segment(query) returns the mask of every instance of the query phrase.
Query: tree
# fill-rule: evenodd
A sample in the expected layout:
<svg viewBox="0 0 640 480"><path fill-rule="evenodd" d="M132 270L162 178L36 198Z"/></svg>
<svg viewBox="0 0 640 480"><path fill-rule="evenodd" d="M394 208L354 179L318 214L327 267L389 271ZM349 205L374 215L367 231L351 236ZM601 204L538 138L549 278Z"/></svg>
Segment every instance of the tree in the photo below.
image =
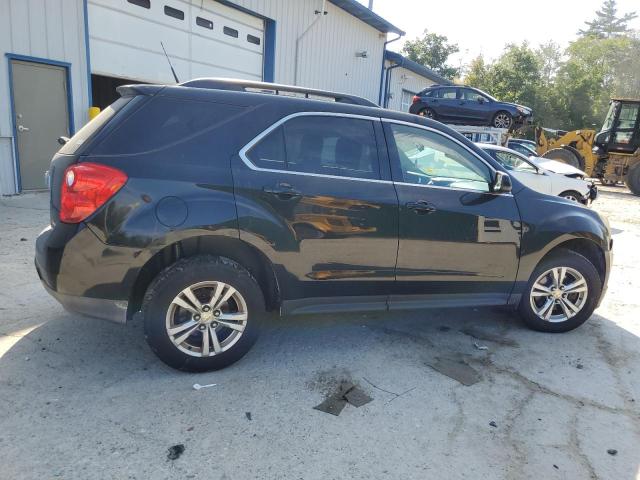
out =
<svg viewBox="0 0 640 480"><path fill-rule="evenodd" d="M540 72L543 82L548 85L552 83L555 75L561 64L563 54L560 45L553 41L548 41L548 42L540 45L535 51L536 56L540 65L541 70Z"/></svg>
<svg viewBox="0 0 640 480"><path fill-rule="evenodd" d="M596 11L596 19L584 23L589 27L584 30L579 30L579 35L586 36L594 36L600 38L609 38L630 33L628 26L628 22L638 17L636 12L630 12L618 17L617 12L616 0L605 0L600 10Z"/></svg>
<svg viewBox="0 0 640 480"><path fill-rule="evenodd" d="M491 89L491 81L488 67L482 55L480 55L472 60L468 67L465 79L465 84L487 91Z"/></svg>
<svg viewBox="0 0 640 480"><path fill-rule="evenodd" d="M434 70L437 73L448 79L453 79L460 75L460 69L452 66L447 63L450 56L455 53L459 52L458 44L450 44L446 36L428 32L425 29L422 37L406 41L403 47L403 52L409 59Z"/></svg>

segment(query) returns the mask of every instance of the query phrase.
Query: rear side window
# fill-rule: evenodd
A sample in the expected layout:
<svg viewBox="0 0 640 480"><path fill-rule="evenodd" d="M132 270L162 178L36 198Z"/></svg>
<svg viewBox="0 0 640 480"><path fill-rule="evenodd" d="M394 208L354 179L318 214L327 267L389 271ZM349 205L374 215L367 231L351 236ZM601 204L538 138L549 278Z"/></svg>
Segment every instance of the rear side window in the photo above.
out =
<svg viewBox="0 0 640 480"><path fill-rule="evenodd" d="M380 179L379 164L373 122L365 120L327 116L303 116L291 119L268 135L249 151L249 159L261 168L284 169L297 172L369 179Z"/></svg>
<svg viewBox="0 0 640 480"><path fill-rule="evenodd" d="M82 127L58 152L62 154L75 154L81 146L104 126L106 125L108 121L114 117L116 113L122 109L128 102L132 100L132 96L122 97L106 108L101 111L98 115Z"/></svg>
<svg viewBox="0 0 640 480"><path fill-rule="evenodd" d="M217 128L221 128L236 115L242 112L243 108L231 105L210 102L194 101L165 97L155 97L134 113L124 119L105 140L100 143L92 153L113 155L124 154L136 154L153 151L177 145L209 132Z"/></svg>
<svg viewBox="0 0 640 480"><path fill-rule="evenodd" d="M455 99L457 95L457 88L441 88L437 90L437 98L448 99Z"/></svg>

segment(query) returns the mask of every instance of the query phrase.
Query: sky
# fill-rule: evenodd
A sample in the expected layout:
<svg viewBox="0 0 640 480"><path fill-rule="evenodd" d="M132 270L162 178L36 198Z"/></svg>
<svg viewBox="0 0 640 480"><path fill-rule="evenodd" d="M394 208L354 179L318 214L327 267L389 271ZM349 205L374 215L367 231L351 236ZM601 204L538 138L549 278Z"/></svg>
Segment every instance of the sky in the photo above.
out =
<svg viewBox="0 0 640 480"><path fill-rule="evenodd" d="M526 39L533 47L552 39L563 47L576 38L577 31L584 26L584 21L594 19L596 10L600 8L603 0L540 0L525 2L511 2L503 0L459 0L444 2L440 0L373 0L373 11L407 33L403 39L389 45L390 49L400 51L404 39L413 39L420 35L425 28L432 32L447 36L450 42L459 44L460 52L449 59L454 66L464 65L481 53L490 60L499 56L506 43L519 43ZM640 15L640 0L618 0L618 15L634 10ZM632 28L640 30L640 17L629 23ZM367 6L369 0L359 0Z"/></svg>

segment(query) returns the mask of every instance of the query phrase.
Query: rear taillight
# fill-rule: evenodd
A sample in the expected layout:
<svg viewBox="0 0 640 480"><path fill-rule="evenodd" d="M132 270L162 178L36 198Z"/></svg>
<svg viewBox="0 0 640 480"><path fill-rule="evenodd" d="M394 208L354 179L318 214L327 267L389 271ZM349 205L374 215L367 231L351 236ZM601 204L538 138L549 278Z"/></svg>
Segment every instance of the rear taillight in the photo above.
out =
<svg viewBox="0 0 640 480"><path fill-rule="evenodd" d="M128 178L125 173L115 168L89 162L85 162L71 166L66 169L62 182L60 205L60 221L67 223L78 223L90 216L117 192L126 182Z"/></svg>
<svg viewBox="0 0 640 480"><path fill-rule="evenodd" d="M412 100L412 104L414 104L420 102L420 97L416 95L414 96L413 96Z"/></svg>

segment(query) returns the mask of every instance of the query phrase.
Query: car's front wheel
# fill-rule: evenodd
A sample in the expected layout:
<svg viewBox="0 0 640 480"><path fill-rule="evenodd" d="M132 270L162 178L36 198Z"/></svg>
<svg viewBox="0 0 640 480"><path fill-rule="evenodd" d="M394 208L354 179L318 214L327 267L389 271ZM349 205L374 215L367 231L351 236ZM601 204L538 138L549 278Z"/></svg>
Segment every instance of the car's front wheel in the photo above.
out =
<svg viewBox="0 0 640 480"><path fill-rule="evenodd" d="M565 332L576 328L582 324L589 318L596 307L600 296L602 287L600 278L594 265L585 257L571 250L559 249L539 264L532 274L519 304L519 312L527 326L535 330L554 333Z"/></svg>
<svg viewBox="0 0 640 480"><path fill-rule="evenodd" d="M560 193L559 196L568 200L579 203L584 203L583 201L583 197L579 192L575 191L567 191Z"/></svg>
<svg viewBox="0 0 640 480"><path fill-rule="evenodd" d="M260 288L249 272L237 263L225 258L203 255L180 260L159 274L146 293L142 309L146 339L151 348L162 361L173 368L189 371L204 371L221 369L239 360L251 347L257 338L260 321L265 309L263 296Z"/></svg>

